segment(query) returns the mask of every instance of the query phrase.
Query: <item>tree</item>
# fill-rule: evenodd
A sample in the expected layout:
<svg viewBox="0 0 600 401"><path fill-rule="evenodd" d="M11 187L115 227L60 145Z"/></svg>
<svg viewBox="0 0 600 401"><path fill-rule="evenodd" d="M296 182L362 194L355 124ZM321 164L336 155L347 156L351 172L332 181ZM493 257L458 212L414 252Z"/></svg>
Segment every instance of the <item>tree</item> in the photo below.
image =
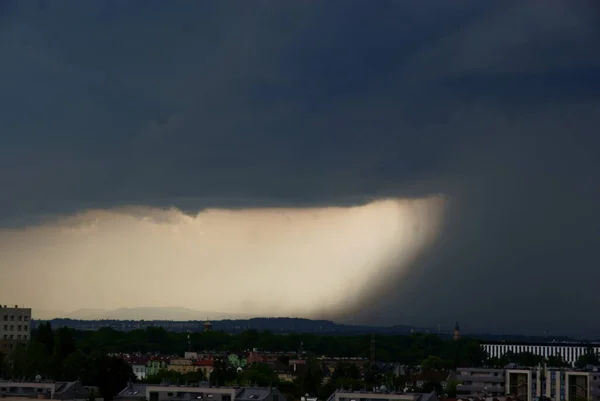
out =
<svg viewBox="0 0 600 401"><path fill-rule="evenodd" d="M62 363L61 370L62 379L66 381L70 381L80 379L86 375L86 371L89 367L90 361L88 356L79 350L68 355Z"/></svg>
<svg viewBox="0 0 600 401"><path fill-rule="evenodd" d="M271 386L275 385L279 381L277 375L269 365L262 363L257 363L252 365L247 369L241 372L238 376L238 383L242 385L257 385L262 387Z"/></svg>
<svg viewBox="0 0 600 401"><path fill-rule="evenodd" d="M594 349L590 346L591 347L587 347L586 352L578 358L578 359L575 364L577 368L583 368L589 365L597 366L600 365L599 357L598 356L594 351Z"/></svg>
<svg viewBox="0 0 600 401"><path fill-rule="evenodd" d="M32 332L32 340L37 342L43 345L45 349L46 355L52 355L54 351L54 338L55 338L50 321L45 323L40 323L37 329Z"/></svg>
<svg viewBox="0 0 600 401"><path fill-rule="evenodd" d="M74 330L64 327L56 331L55 335L54 346L54 357L58 360L62 361L69 355L77 351L77 347L72 332Z"/></svg>
<svg viewBox="0 0 600 401"><path fill-rule="evenodd" d="M459 383L459 381L455 380L449 380L447 383L446 387L445 392L448 398L455 398L457 395L457 387Z"/></svg>
<svg viewBox="0 0 600 401"><path fill-rule="evenodd" d="M231 366L229 364L226 358L219 358L214 361L213 371L210 375L209 380L211 385L223 385L232 384L236 382L237 378L237 371Z"/></svg>
<svg viewBox="0 0 600 401"><path fill-rule="evenodd" d="M95 360L90 364L90 369L85 372L84 384L95 384L98 388L102 396L105 401L110 401L131 381L135 380L135 376L130 365L120 358L103 356Z"/></svg>
<svg viewBox="0 0 600 401"><path fill-rule="evenodd" d="M549 367L568 367L571 365L565 361L564 360L561 356L548 356L546 360L546 365Z"/></svg>
<svg viewBox="0 0 600 401"><path fill-rule="evenodd" d="M445 370L452 368L453 363L451 360L447 360L435 355L431 355L422 361L421 365L421 369L427 372Z"/></svg>

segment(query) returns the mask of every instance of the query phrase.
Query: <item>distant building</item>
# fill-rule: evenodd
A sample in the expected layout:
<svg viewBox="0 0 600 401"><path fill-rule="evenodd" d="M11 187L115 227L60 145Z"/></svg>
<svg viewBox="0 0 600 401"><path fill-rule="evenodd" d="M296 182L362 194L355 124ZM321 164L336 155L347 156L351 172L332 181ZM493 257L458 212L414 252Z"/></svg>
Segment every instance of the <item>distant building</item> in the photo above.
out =
<svg viewBox="0 0 600 401"><path fill-rule="evenodd" d="M31 334L31 327L30 325L32 312L30 308L21 308L16 305L13 308L5 305L0 305L0 352L8 352L15 347L16 344L29 341Z"/></svg>
<svg viewBox="0 0 600 401"><path fill-rule="evenodd" d="M34 382L24 382L0 381L0 398L5 399L16 399L27 398L48 399L71 400L87 400L89 396L89 391L92 389L98 394L97 388L83 386L81 382L77 381L71 382L46 382L42 381Z"/></svg>
<svg viewBox="0 0 600 401"><path fill-rule="evenodd" d="M326 401L367 401L365 400L374 401L439 401L435 393L436 392L428 393L402 393L390 392L384 389L377 391L356 391L336 390Z"/></svg>
<svg viewBox="0 0 600 401"><path fill-rule="evenodd" d="M537 367L538 368L516 368L506 369L506 393L510 395L518 398L522 401L533 401L545 397L557 401L568 401L583 400L600 401L600 372L596 370L579 370Z"/></svg>
<svg viewBox="0 0 600 401"><path fill-rule="evenodd" d="M495 357L499 358L508 353L529 353L547 358L551 356L560 356L566 362L574 366L577 361L580 357L588 352L589 345L577 343L548 343L542 344L490 343L480 345L482 348L490 357ZM592 348L594 353L600 354L600 346L594 345Z"/></svg>
<svg viewBox="0 0 600 401"><path fill-rule="evenodd" d="M505 369L473 368L457 368L456 380L460 382L457 386L457 392L459 396L480 397L496 397L505 394Z"/></svg>
<svg viewBox="0 0 600 401"><path fill-rule="evenodd" d="M213 326L211 322L207 320L203 325L204 331L205 332L213 331L212 330Z"/></svg>
<svg viewBox="0 0 600 401"><path fill-rule="evenodd" d="M169 361L169 358L155 357L153 358L147 362L146 369L146 376L148 377L157 375L161 370L166 369L167 369Z"/></svg>
<svg viewBox="0 0 600 401"><path fill-rule="evenodd" d="M456 322L453 333L453 339L455 340L459 340L460 338L460 328L458 322Z"/></svg>
<svg viewBox="0 0 600 401"><path fill-rule="evenodd" d="M127 387L120 392L114 400L120 401L133 400L162 401L194 400L213 401L287 401L284 395L277 388L243 387L210 387L209 385L203 386L182 386L150 385L133 383L129 383Z"/></svg>

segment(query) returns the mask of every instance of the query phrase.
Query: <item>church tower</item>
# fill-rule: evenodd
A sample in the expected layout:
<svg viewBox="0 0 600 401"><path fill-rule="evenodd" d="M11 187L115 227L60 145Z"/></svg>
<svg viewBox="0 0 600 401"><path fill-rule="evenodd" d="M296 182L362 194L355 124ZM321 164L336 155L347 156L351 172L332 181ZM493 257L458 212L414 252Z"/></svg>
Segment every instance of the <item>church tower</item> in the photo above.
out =
<svg viewBox="0 0 600 401"><path fill-rule="evenodd" d="M453 339L455 340L459 340L460 338L460 330L458 322L456 322L454 329L453 335Z"/></svg>
<svg viewBox="0 0 600 401"><path fill-rule="evenodd" d="M212 331L212 323L207 319L203 325L204 329L204 332L208 332Z"/></svg>

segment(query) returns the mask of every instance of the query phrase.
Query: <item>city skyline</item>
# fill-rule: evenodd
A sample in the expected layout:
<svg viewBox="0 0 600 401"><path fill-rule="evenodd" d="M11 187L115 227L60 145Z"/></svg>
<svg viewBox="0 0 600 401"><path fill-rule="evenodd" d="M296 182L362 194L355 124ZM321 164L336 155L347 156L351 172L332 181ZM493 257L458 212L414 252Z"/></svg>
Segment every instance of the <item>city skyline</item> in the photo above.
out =
<svg viewBox="0 0 600 401"><path fill-rule="evenodd" d="M600 236L600 162L599 157L600 55L592 50L600 32L598 7L593 1L497 2L464 1L342 2L209 2L9 1L0 4L1 33L0 134L0 292L7 303L50 309L113 308L132 306L175 306L235 313L301 315L380 325L403 324L422 326L468 321L475 331L501 332L509 327L524 333L549 332L600 338L600 330L587 312L600 306L597 240Z"/></svg>

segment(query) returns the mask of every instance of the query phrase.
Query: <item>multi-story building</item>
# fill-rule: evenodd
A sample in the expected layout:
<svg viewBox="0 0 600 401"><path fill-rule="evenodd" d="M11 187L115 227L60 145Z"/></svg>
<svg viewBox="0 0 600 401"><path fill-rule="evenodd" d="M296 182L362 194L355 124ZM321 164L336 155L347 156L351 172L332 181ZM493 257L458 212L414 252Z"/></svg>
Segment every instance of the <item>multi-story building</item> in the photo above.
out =
<svg viewBox="0 0 600 401"><path fill-rule="evenodd" d="M286 401L285 397L277 388L243 387L215 387L207 386L151 385L129 383L128 386L117 395L116 400L121 401L129 400L134 401L146 400L151 401L165 401L192 400L215 401Z"/></svg>
<svg viewBox="0 0 600 401"><path fill-rule="evenodd" d="M518 344L498 343L496 344L488 343L481 345L483 349L491 357L497 357L499 358L508 353L529 353L547 358L551 356L560 356L566 362L574 366L579 357L587 353L591 345L576 343L557 343L535 344ZM591 347L596 354L600 354L600 345L595 344Z"/></svg>
<svg viewBox="0 0 600 401"><path fill-rule="evenodd" d="M514 396L523 401L532 401L544 396L555 401L600 401L600 372L596 370L577 370L565 369L536 367L538 368L512 368L506 369L506 393L510 395Z"/></svg>
<svg viewBox="0 0 600 401"><path fill-rule="evenodd" d="M438 401L438 399L435 392L429 393L406 393L390 392L385 390L375 391L359 391L337 390L329 397L327 401Z"/></svg>
<svg viewBox="0 0 600 401"><path fill-rule="evenodd" d="M97 395L98 393L98 388L83 386L81 382L77 381L73 382L64 382L40 381L32 382L10 381L0 381L0 398L4 400L17 399L48 399L71 400L86 400L89 396L89 392L92 388Z"/></svg>
<svg viewBox="0 0 600 401"><path fill-rule="evenodd" d="M485 397L489 396L494 397L505 394L505 369L471 368L457 368L456 380L460 382L457 386L457 394L473 397Z"/></svg>
<svg viewBox="0 0 600 401"><path fill-rule="evenodd" d="M14 348L14 346L20 342L25 342L29 341L31 334L31 308L21 308L16 305L13 308L5 305L0 305L0 352L7 352Z"/></svg>

